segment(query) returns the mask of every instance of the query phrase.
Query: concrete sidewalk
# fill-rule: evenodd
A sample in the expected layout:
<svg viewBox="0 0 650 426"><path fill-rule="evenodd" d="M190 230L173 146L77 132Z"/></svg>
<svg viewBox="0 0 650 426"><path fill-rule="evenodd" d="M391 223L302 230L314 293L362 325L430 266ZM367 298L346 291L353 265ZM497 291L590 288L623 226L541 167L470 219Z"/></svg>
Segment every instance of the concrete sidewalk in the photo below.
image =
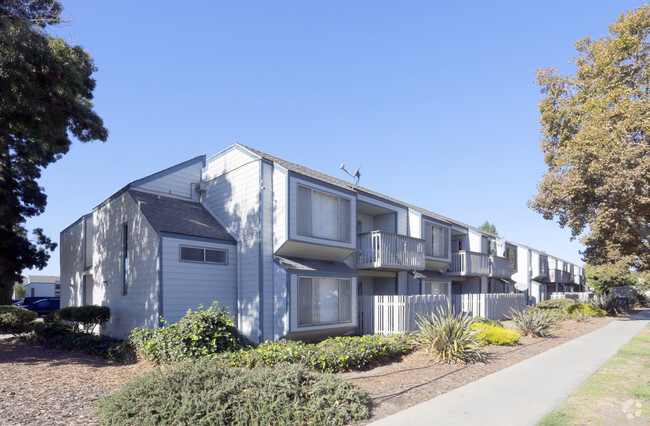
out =
<svg viewBox="0 0 650 426"><path fill-rule="evenodd" d="M601 329L580 337L450 392L377 421L374 425L533 425L570 395L576 388L596 371L633 337L643 330L650 320L650 308L640 313L611 323Z"/></svg>

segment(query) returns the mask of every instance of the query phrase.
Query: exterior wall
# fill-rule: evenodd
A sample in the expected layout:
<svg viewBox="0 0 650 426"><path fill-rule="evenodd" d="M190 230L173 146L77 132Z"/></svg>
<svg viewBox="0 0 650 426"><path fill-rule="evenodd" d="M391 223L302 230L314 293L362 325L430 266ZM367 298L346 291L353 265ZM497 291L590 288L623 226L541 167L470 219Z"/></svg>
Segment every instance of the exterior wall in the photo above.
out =
<svg viewBox="0 0 650 426"><path fill-rule="evenodd" d="M531 256L529 256L529 249L521 246L517 246L517 272L514 273L511 278L515 281L519 283L526 284L530 290L531 274L530 269L532 265L529 263L531 260Z"/></svg>
<svg viewBox="0 0 650 426"><path fill-rule="evenodd" d="M408 273L404 271L397 273L397 294L400 295L408 295Z"/></svg>
<svg viewBox="0 0 650 426"><path fill-rule="evenodd" d="M417 238L422 238L422 217L419 213L409 209L408 214L408 226L409 230L408 235Z"/></svg>
<svg viewBox="0 0 650 426"><path fill-rule="evenodd" d="M239 251L238 278L238 328L253 340L257 341L261 340L261 312L260 288L264 278L261 274L260 221L261 161L235 147L231 147L208 160L203 172L203 185L207 191L202 196L203 205L218 218L228 232L238 241Z"/></svg>
<svg viewBox="0 0 650 426"><path fill-rule="evenodd" d="M156 328L159 323L158 260L159 236L141 212L131 195L126 192L97 207L93 213L94 232L93 247L93 276L94 282L92 298L93 304L111 307L111 318L104 333L116 337L124 337L135 327ZM126 222L128 226L128 267L127 294L123 296L123 226Z"/></svg>
<svg viewBox="0 0 650 426"><path fill-rule="evenodd" d="M378 230L391 229L393 230L388 231L402 235L408 235L408 208L399 206L362 194L357 194L357 200L385 208L390 210L395 211L395 215L384 215L383 219L381 216L375 218L375 226L379 226Z"/></svg>
<svg viewBox="0 0 650 426"><path fill-rule="evenodd" d="M393 295L397 294L398 288L397 277L373 277L373 281L374 295Z"/></svg>
<svg viewBox="0 0 650 426"><path fill-rule="evenodd" d="M359 213L357 216L357 222L360 222L361 228L357 229L357 233L361 234L362 233L367 233L376 230L374 225L374 221L373 216L368 215ZM356 225L359 226L359 224Z"/></svg>
<svg viewBox="0 0 650 426"><path fill-rule="evenodd" d="M274 252L273 241L273 234L274 230L273 225L273 167L271 163L261 162L261 180L263 184L261 198L262 211L261 218L262 227L261 252L262 279L260 285L261 300L262 328L261 340L273 340L275 333L275 323L274 319L275 313L273 304L274 300L274 265L273 256Z"/></svg>
<svg viewBox="0 0 650 426"><path fill-rule="evenodd" d="M83 250L83 219L60 233L60 259L61 307L76 306L82 306L83 265L84 261Z"/></svg>
<svg viewBox="0 0 650 426"><path fill-rule="evenodd" d="M281 266L274 264L274 278L273 289L274 293L273 297L274 319L274 330L273 340L278 340L290 332L289 313L289 276Z"/></svg>
<svg viewBox="0 0 650 426"><path fill-rule="evenodd" d="M288 208L287 204L288 196L288 172L284 169L274 164L272 175L273 183L272 187L273 191L272 198L273 196L273 252L277 251L282 244L288 239Z"/></svg>
<svg viewBox="0 0 650 426"><path fill-rule="evenodd" d="M463 249L467 250L480 253L482 249L482 235L470 229L468 232L468 241L469 247Z"/></svg>
<svg viewBox="0 0 650 426"><path fill-rule="evenodd" d="M176 198L194 201L199 201L199 195L195 188L201 177L201 170L203 166L203 159L201 158L185 165L161 172L134 184L134 189L142 190L146 192L159 193Z"/></svg>
<svg viewBox="0 0 650 426"><path fill-rule="evenodd" d="M478 294L482 292L482 277L473 277L462 283L462 294Z"/></svg>
<svg viewBox="0 0 650 426"><path fill-rule="evenodd" d="M162 244L162 315L167 322L174 323L178 321L184 316L188 309L197 309L200 304L208 308L214 301L218 301L218 307L227 307L231 314L236 315L237 309L237 246L233 244L214 242L208 240L186 239L163 236ZM227 250L228 261L226 265L180 261L180 245L201 248Z"/></svg>
<svg viewBox="0 0 650 426"><path fill-rule="evenodd" d="M26 296L43 297L55 297L55 283L30 283L25 285L26 292ZM33 289L33 294L31 293Z"/></svg>

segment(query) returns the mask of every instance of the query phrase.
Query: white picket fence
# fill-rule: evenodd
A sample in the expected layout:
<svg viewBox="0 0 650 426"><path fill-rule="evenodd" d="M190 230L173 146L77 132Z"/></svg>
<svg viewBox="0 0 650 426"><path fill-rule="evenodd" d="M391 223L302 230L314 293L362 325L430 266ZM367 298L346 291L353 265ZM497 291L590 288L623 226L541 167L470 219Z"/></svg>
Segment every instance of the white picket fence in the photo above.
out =
<svg viewBox="0 0 650 426"><path fill-rule="evenodd" d="M563 299L567 298L576 300L582 303L586 303L597 296L594 292L553 292L551 295L551 300L558 299Z"/></svg>
<svg viewBox="0 0 650 426"><path fill-rule="evenodd" d="M507 318L512 309L519 311L525 309L526 305L525 294L462 294L453 296L454 308L456 312L464 312L476 317L481 317L493 320L503 320Z"/></svg>
<svg viewBox="0 0 650 426"><path fill-rule="evenodd" d="M436 312L438 306L445 308L449 302L445 295L413 295L409 296L389 295L387 296L362 296L360 306L361 311L359 328L362 334L379 334L386 335L399 334L409 331L417 331L419 318ZM511 309L522 310L526 307L524 294L470 294L453 296L455 312L465 312L474 316L500 320L505 318Z"/></svg>

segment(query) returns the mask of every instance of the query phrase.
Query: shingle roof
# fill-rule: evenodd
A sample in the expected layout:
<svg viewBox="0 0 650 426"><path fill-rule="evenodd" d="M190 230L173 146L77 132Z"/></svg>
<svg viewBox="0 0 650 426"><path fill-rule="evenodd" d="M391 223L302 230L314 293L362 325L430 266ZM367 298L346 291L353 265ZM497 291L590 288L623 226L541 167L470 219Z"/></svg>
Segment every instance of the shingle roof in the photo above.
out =
<svg viewBox="0 0 650 426"><path fill-rule="evenodd" d="M136 190L128 191L138 203L141 209L154 228L159 232L216 239L231 242L235 242L234 238L228 233L206 209L203 205L197 202L188 201L162 196L160 198L156 195Z"/></svg>
<svg viewBox="0 0 650 426"><path fill-rule="evenodd" d="M290 257L275 256L282 266L290 270L309 271L323 273L336 273L355 274L358 272L343 262L314 260Z"/></svg>

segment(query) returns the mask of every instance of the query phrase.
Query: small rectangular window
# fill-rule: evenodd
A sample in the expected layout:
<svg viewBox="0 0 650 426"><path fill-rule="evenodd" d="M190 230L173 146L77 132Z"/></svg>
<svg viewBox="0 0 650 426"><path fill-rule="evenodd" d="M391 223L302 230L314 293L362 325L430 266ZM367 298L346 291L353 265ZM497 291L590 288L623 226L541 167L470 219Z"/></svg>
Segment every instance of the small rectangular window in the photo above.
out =
<svg viewBox="0 0 650 426"><path fill-rule="evenodd" d="M212 263L227 264L227 250L217 250L205 249L205 263Z"/></svg>
<svg viewBox="0 0 650 426"><path fill-rule="evenodd" d="M204 262L204 250L200 248L186 247L181 247L181 260L186 261Z"/></svg>
<svg viewBox="0 0 650 426"><path fill-rule="evenodd" d="M180 260L182 261L206 263L221 264L228 264L228 255L227 250L209 249L194 247L180 246Z"/></svg>

